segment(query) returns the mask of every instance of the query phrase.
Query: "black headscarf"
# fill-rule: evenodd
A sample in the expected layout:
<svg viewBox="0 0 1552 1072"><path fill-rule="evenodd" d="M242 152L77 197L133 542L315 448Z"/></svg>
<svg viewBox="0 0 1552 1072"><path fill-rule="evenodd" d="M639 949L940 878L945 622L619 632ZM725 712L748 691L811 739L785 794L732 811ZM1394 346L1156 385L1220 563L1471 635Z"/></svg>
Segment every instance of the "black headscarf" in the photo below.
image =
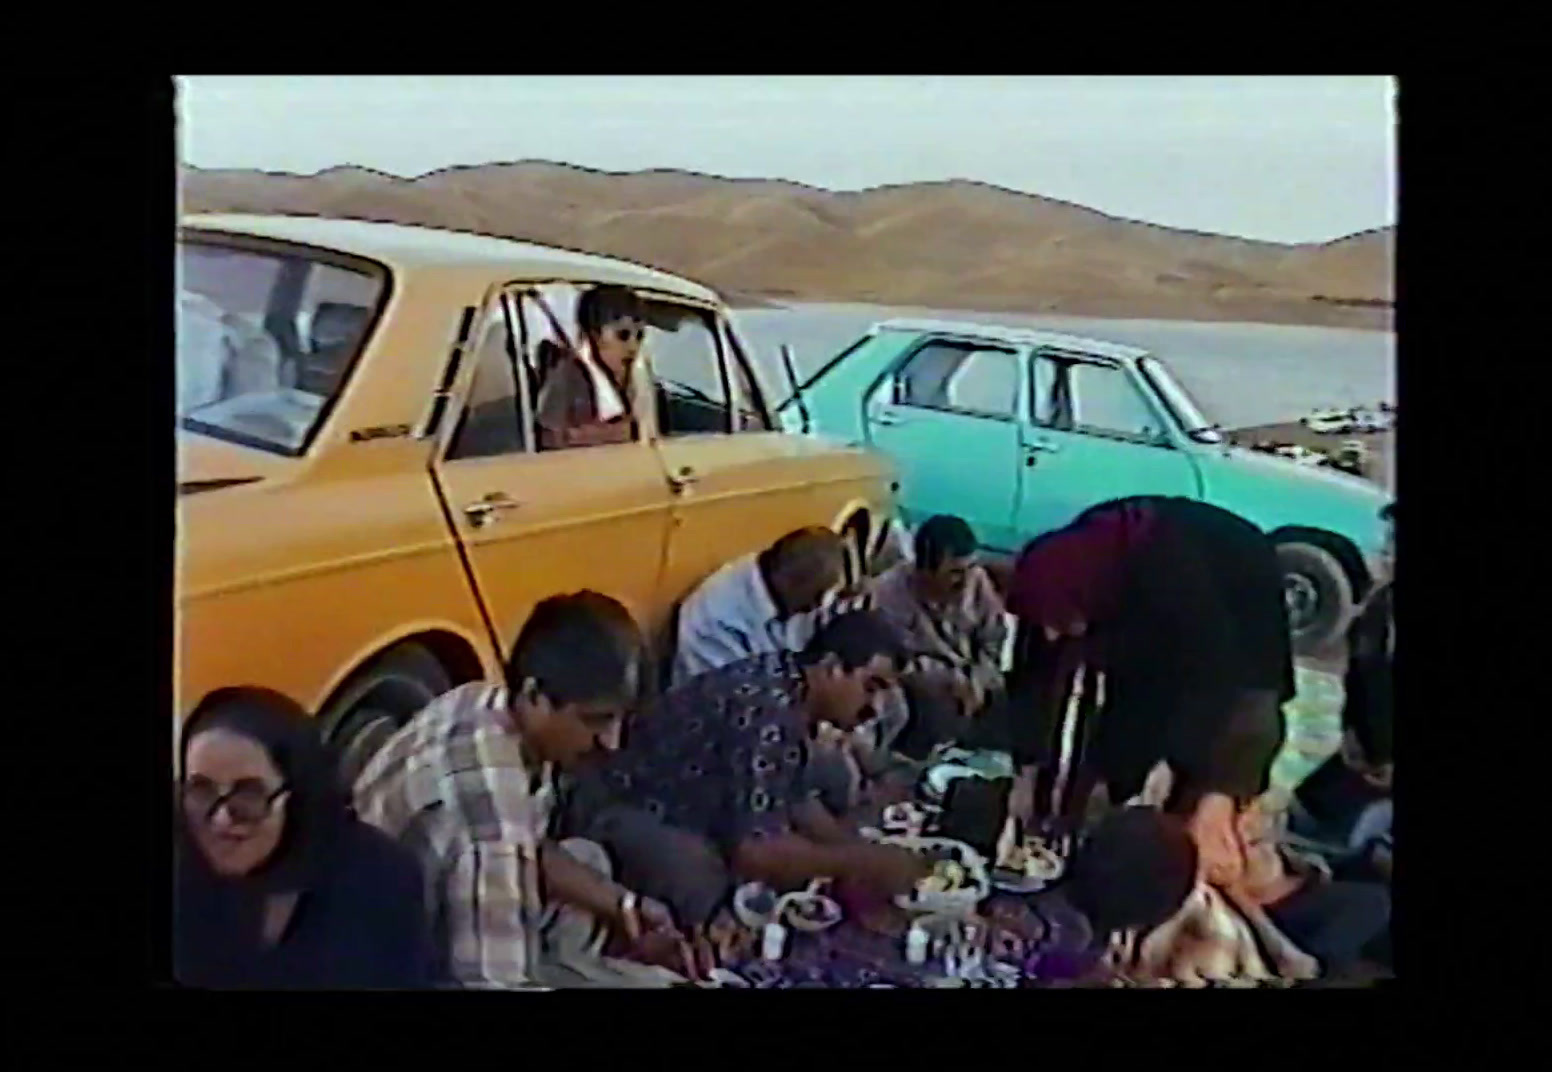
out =
<svg viewBox="0 0 1552 1072"><path fill-rule="evenodd" d="M263 747L289 788L282 836L274 854L256 871L241 877L224 877L213 871L192 837L180 802L175 807L176 904L175 909L176 960L185 968L179 975L197 974L190 960L233 943L259 942L259 923L266 897L277 892L303 892L318 880L332 845L351 814L332 754L322 740L315 723L297 705L281 695L246 692L193 716L182 729L177 770L180 781L185 776L189 744L197 734L218 728L246 737Z"/></svg>

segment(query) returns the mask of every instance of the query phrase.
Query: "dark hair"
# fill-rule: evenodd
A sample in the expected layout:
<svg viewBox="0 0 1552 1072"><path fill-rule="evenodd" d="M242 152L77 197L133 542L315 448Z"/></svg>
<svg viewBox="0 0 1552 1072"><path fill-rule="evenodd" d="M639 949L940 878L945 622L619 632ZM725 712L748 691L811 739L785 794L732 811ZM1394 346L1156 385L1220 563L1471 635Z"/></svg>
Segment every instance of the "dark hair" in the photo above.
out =
<svg viewBox="0 0 1552 1072"><path fill-rule="evenodd" d="M780 537L760 554L761 564L768 572L780 569L804 568L814 570L837 560L844 561L844 539L832 530L821 526L809 526L792 531Z"/></svg>
<svg viewBox="0 0 1552 1072"><path fill-rule="evenodd" d="M801 665L811 665L830 655L836 656L845 671L854 671L879 655L887 656L898 669L905 663L905 648L899 633L884 617L874 610L856 610L841 614L831 619L818 629L798 657Z"/></svg>
<svg viewBox="0 0 1552 1072"><path fill-rule="evenodd" d="M967 522L960 517L940 514L928 518L919 528L914 537L914 549L915 561L920 568L934 570L948 558L965 558L976 552L979 545L973 531Z"/></svg>
<svg viewBox="0 0 1552 1072"><path fill-rule="evenodd" d="M582 294L577 305L576 316L579 329L585 337L596 336L605 325L624 318L644 319L644 308L641 299L630 289L618 285L605 284L592 287Z"/></svg>
<svg viewBox="0 0 1552 1072"><path fill-rule="evenodd" d="M180 780L186 776L189 745L198 734L220 729L248 738L263 748L289 788L283 835L274 855L247 879L267 889L299 889L327 862L330 847L341 825L350 817L350 807L333 753L324 741L316 723L299 704L281 693L261 688L228 689L213 695L208 703L184 724L179 744L178 773ZM195 850L185 862L192 863L201 855Z"/></svg>
<svg viewBox="0 0 1552 1072"><path fill-rule="evenodd" d="M586 590L544 599L535 608L519 634L505 668L509 686L517 688L530 678L553 705L621 700L631 703L637 699L643 662L643 641L639 630L626 608L612 597Z"/></svg>
<svg viewBox="0 0 1552 1072"><path fill-rule="evenodd" d="M1149 808L1131 807L1105 817L1085 839L1070 862L1061 887L1070 903L1088 919L1097 935L1136 928L1146 932L1162 924L1179 911L1197 883L1198 851L1182 820Z"/></svg>

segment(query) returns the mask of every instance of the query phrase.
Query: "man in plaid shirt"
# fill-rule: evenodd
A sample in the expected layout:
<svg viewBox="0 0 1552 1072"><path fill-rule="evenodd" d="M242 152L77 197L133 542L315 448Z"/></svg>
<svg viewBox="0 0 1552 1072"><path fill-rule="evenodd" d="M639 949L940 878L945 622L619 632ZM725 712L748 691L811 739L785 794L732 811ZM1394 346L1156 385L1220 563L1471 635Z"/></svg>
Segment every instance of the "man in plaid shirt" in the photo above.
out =
<svg viewBox="0 0 1552 1072"><path fill-rule="evenodd" d="M617 744L621 716L635 702L642 646L634 624L620 604L595 592L581 592L540 602L517 639L505 673L513 689L476 682L461 686L435 701L392 738L363 771L354 789L359 815L415 850L423 862L436 929L443 942L446 976L460 986L486 988L527 988L582 985L664 985L678 977L659 969L603 959L599 923L615 924L631 939L675 934L669 910L612 882L608 857L596 843L546 841L552 801L552 764L566 768Z"/></svg>

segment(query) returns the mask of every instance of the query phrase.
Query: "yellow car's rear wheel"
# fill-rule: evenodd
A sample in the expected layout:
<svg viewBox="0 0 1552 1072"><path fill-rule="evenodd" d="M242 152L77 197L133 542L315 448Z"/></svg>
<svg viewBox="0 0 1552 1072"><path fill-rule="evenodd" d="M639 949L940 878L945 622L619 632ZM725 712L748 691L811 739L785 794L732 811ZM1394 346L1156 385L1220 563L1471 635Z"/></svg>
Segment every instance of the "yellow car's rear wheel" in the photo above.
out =
<svg viewBox="0 0 1552 1072"><path fill-rule="evenodd" d="M340 774L346 785L352 785L371 759L395 732L428 704L451 688L450 676L437 658L419 644L408 643L389 649L355 674L321 715L325 734L339 755Z"/></svg>

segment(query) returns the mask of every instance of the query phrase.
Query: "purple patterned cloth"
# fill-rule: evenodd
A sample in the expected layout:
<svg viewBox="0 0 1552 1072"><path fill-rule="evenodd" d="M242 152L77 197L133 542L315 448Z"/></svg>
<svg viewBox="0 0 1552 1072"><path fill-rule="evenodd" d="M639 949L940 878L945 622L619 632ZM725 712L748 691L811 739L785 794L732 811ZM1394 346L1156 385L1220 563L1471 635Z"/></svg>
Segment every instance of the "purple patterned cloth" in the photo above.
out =
<svg viewBox="0 0 1552 1072"><path fill-rule="evenodd" d="M801 708L802 675L791 655L784 653L750 658L712 670L668 691L655 705L636 714L627 725L624 747L600 764L601 777L618 800L640 807L667 824L705 837L729 851L746 837L770 836L786 831L789 809L805 792L802 777L808 760L807 725Z"/></svg>
<svg viewBox="0 0 1552 1072"><path fill-rule="evenodd" d="M910 965L904 959L903 938L873 933L849 920L815 936L790 931L786 956L774 964L753 957L730 967L758 988L863 988L874 986L917 988L932 985L935 977L942 975L942 964ZM982 906L982 914L992 923L988 959L1020 970L1014 986L1031 987L1066 984L1089 975L1099 964L1088 923L1055 891L1021 897L996 894Z"/></svg>

